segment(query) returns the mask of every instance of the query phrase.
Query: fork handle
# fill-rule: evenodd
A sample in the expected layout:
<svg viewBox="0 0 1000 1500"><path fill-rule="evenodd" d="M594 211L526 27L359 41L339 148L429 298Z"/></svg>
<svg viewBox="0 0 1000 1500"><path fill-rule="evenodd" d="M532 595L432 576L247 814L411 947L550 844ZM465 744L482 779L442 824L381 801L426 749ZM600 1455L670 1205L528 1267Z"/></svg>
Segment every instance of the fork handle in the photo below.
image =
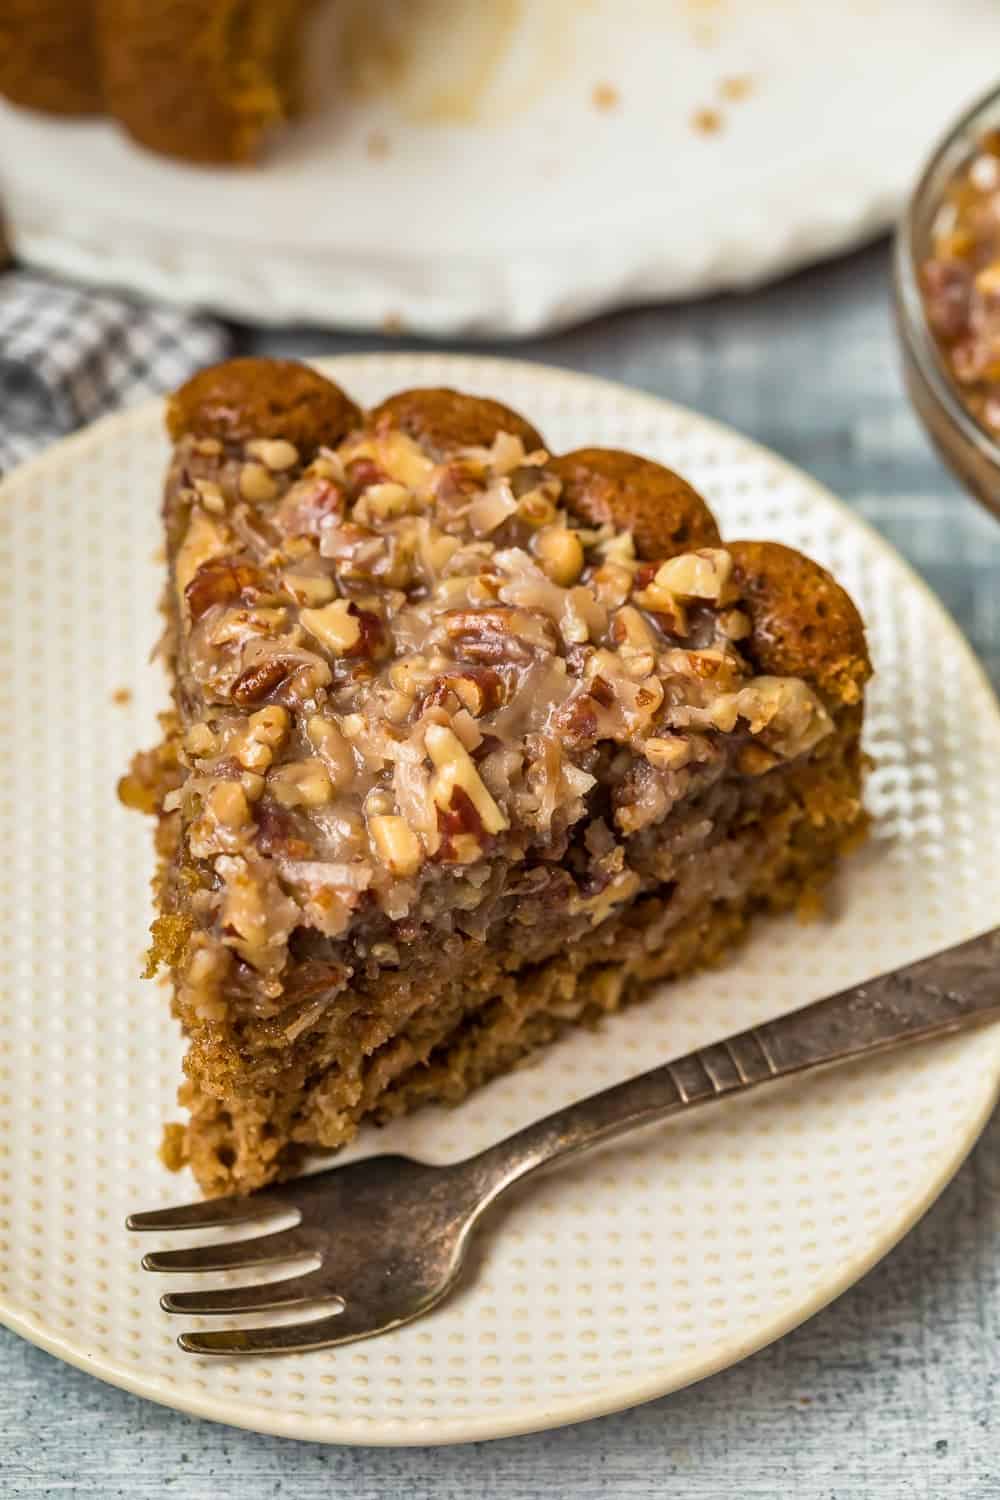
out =
<svg viewBox="0 0 1000 1500"><path fill-rule="evenodd" d="M1000 1018L1000 926L973 939L809 1005L797 1011L698 1050L548 1115L460 1165L470 1170L483 1208L517 1180L545 1165L576 1154L619 1135L718 1098L735 1094L792 1074L951 1033Z"/></svg>

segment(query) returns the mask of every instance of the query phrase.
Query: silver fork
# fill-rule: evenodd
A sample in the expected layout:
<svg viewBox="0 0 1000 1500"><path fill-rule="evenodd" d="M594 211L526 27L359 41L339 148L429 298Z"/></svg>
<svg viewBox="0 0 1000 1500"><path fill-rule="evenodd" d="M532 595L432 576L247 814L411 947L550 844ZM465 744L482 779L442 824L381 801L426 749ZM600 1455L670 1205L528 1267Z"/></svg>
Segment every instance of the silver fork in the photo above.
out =
<svg viewBox="0 0 1000 1500"><path fill-rule="evenodd" d="M471 1158L437 1167L394 1154L332 1168L243 1198L222 1198L129 1216L130 1231L173 1231L245 1224L292 1210L299 1216L294 1226L240 1240L147 1254L142 1265L149 1271L190 1273L242 1269L309 1257L316 1267L268 1284L166 1293L160 1303L170 1314L248 1314L334 1300L341 1310L294 1324L181 1333L180 1347L201 1355L269 1354L325 1348L386 1332L421 1316L442 1301L457 1283L474 1229L487 1208L514 1184L544 1166L571 1157L597 1144L701 1104L798 1072L953 1032L1000 1017L1000 927L981 936L712 1045L559 1110Z"/></svg>

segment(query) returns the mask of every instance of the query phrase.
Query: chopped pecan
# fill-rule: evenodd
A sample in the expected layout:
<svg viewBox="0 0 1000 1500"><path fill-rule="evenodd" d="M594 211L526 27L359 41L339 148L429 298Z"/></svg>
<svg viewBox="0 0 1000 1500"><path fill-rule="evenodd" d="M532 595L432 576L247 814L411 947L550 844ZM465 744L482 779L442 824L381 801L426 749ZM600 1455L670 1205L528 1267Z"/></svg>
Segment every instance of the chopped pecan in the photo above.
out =
<svg viewBox="0 0 1000 1500"><path fill-rule="evenodd" d="M555 629L549 621L537 615L512 607L498 607L477 611L450 610L444 614L443 621L447 635L464 657L476 662L493 663L509 660L529 660L538 651L554 653L557 645Z"/></svg>
<svg viewBox="0 0 1000 1500"><path fill-rule="evenodd" d="M260 570L253 564L237 557L218 557L202 563L185 589L185 596L193 621L197 621L214 605L253 602L263 590L263 580Z"/></svg>
<svg viewBox="0 0 1000 1500"><path fill-rule="evenodd" d="M265 504L274 499L277 493L277 485L271 473L262 463L251 461L242 466L239 476L239 491L242 498L252 504Z"/></svg>
<svg viewBox="0 0 1000 1500"><path fill-rule="evenodd" d="M211 771L212 780L223 780L236 781L240 780L244 769L234 757L227 755L214 762Z"/></svg>
<svg viewBox="0 0 1000 1500"><path fill-rule="evenodd" d="M652 609L647 606L646 613L666 636L681 638L688 636L689 632L689 627L685 611L678 602L674 601L668 608L659 607ZM659 599L658 606L664 602Z"/></svg>
<svg viewBox="0 0 1000 1500"><path fill-rule="evenodd" d="M445 466L437 483L437 499L447 508L468 500L485 489L485 477L481 466L471 460L458 458L453 460Z"/></svg>
<svg viewBox="0 0 1000 1500"><path fill-rule="evenodd" d="M295 815L269 797L263 797L254 809L257 828L257 848L265 855L294 859L306 859L312 856L312 844L301 835L302 827Z"/></svg>
<svg viewBox="0 0 1000 1500"><path fill-rule="evenodd" d="M219 780L208 795L207 807L218 824L231 831L235 831L246 825L250 819L249 805L245 792L237 780Z"/></svg>
<svg viewBox="0 0 1000 1500"><path fill-rule="evenodd" d="M301 624L328 650L338 656L357 655L361 638L361 630L356 617L359 613L356 606L343 599L337 599L318 609L303 609L300 616Z"/></svg>
<svg viewBox="0 0 1000 1500"><path fill-rule="evenodd" d="M463 672L447 673L436 678L429 688L423 700L423 707L442 705L451 693L473 717L479 717L502 706L507 697L507 685L498 673L490 667L470 667Z"/></svg>
<svg viewBox="0 0 1000 1500"><path fill-rule="evenodd" d="M378 613L361 607L353 601L337 599L320 609L314 610L304 609L301 614L301 622L325 647L339 657L374 659L384 654L388 646L388 638L385 623Z"/></svg>
<svg viewBox="0 0 1000 1500"><path fill-rule="evenodd" d="M431 794L438 808L450 809L456 792L461 792L471 803L485 831L494 835L510 827L509 821L488 790L468 752L453 731L441 725L432 723L425 729L425 743L428 754L437 769L431 784Z"/></svg>
<svg viewBox="0 0 1000 1500"><path fill-rule="evenodd" d="M437 858L443 863L470 863L480 857L485 839L485 831L482 819L468 794L458 785L452 786L449 804L445 806L437 805L437 822L441 841L437 853Z"/></svg>
<svg viewBox="0 0 1000 1500"><path fill-rule="evenodd" d="M626 605L615 612L611 619L608 632L611 640L626 652L638 652L647 653L656 649L657 643L655 636L643 616L634 606Z"/></svg>
<svg viewBox="0 0 1000 1500"><path fill-rule="evenodd" d="M709 649L704 651L689 651L685 653L688 669L692 675L704 680L711 680L728 670L729 664L723 653Z"/></svg>
<svg viewBox="0 0 1000 1500"><path fill-rule="evenodd" d="M654 582L656 588L683 599L706 599L718 603L724 602L733 568L731 555L725 549L708 547L674 556L663 563L656 572Z"/></svg>
<svg viewBox="0 0 1000 1500"><path fill-rule="evenodd" d="M320 475L305 475L289 488L278 507L276 519L279 526L288 536L315 536L334 519L343 516L345 503L344 490L334 480Z"/></svg>
<svg viewBox="0 0 1000 1500"><path fill-rule="evenodd" d="M404 818L393 814L378 814L370 818L369 827L372 843L378 857L392 875L404 878L416 874L423 862L424 855L421 843Z"/></svg>
<svg viewBox="0 0 1000 1500"><path fill-rule="evenodd" d="M269 471L282 472L295 466L299 461L299 453L296 446L283 438L252 440L246 444L246 450L249 455L260 460Z"/></svg>
<svg viewBox="0 0 1000 1500"><path fill-rule="evenodd" d="M555 722L558 732L571 741L583 743L596 740L598 734L600 706L590 694L580 694L569 699L566 705L558 712Z"/></svg>
<svg viewBox="0 0 1000 1500"><path fill-rule="evenodd" d="M390 477L372 458L360 457L347 462L345 472L349 499L353 502L370 486L387 481Z"/></svg>
<svg viewBox="0 0 1000 1500"><path fill-rule="evenodd" d="M389 643L385 623L380 615L370 610L360 608L352 602L349 607L350 614L356 619L359 629L359 637L357 643L344 655L371 658L378 658L386 654Z"/></svg>
<svg viewBox="0 0 1000 1500"><path fill-rule="evenodd" d="M322 806L329 802L333 795L333 787L324 762L317 757L311 756L304 759L284 762L270 772L267 782L271 795L284 807L296 807L313 808Z"/></svg>
<svg viewBox="0 0 1000 1500"><path fill-rule="evenodd" d="M320 545L321 556L335 560L339 576L346 580L371 581L378 569L383 568L387 550L387 539L369 528L350 521L333 527L329 527L324 531Z"/></svg>
<svg viewBox="0 0 1000 1500"><path fill-rule="evenodd" d="M335 595L335 587L331 578L321 574L287 572L282 579L282 588L302 607L317 608L333 599Z"/></svg>
<svg viewBox="0 0 1000 1500"><path fill-rule="evenodd" d="M537 535L534 542L534 553L542 568L550 579L560 586L568 587L576 583L584 566L584 551L577 532L560 525L550 525L543 528Z"/></svg>
<svg viewBox="0 0 1000 1500"><path fill-rule="evenodd" d="M651 736L641 746L645 759L658 770L678 770L685 766L691 758L691 744L681 736L668 734L663 736Z"/></svg>
<svg viewBox="0 0 1000 1500"><path fill-rule="evenodd" d="M259 703L284 682L300 664L278 656L271 656L258 662L243 671L234 684L231 693L233 701L242 706Z"/></svg>
<svg viewBox="0 0 1000 1500"><path fill-rule="evenodd" d="M582 642L568 645L565 651L565 659L567 671L574 676L580 676L583 672L590 654L588 649Z"/></svg>

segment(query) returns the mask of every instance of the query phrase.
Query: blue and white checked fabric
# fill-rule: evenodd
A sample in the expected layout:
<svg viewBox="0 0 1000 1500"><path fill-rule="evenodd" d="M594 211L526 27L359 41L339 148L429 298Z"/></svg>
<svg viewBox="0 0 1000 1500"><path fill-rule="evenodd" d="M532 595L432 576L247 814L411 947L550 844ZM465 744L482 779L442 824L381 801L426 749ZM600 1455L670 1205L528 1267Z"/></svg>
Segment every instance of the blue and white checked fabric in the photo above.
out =
<svg viewBox="0 0 1000 1500"><path fill-rule="evenodd" d="M227 356L230 335L219 323L174 308L148 304L103 291L86 290L25 270L9 270L0 275L0 473L16 465L59 437L113 409L176 386L199 367Z"/></svg>

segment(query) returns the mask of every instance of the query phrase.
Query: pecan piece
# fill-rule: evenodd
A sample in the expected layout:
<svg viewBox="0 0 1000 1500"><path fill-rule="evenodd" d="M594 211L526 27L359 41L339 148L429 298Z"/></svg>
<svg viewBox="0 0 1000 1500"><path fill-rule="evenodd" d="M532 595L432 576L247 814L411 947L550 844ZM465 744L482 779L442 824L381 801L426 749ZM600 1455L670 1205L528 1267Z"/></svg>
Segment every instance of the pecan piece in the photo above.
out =
<svg viewBox="0 0 1000 1500"><path fill-rule="evenodd" d="M443 617L446 634L463 656L473 661L489 664L510 660L529 661L537 652L554 653L557 647L556 631L550 621L515 607L498 607L478 611L464 610L448 610Z"/></svg>
<svg viewBox="0 0 1000 1500"><path fill-rule="evenodd" d="M313 852L312 844L300 835L300 823L295 815L270 797L265 795L256 806L254 815L257 827L257 847L262 854L293 859L309 859Z"/></svg>
<svg viewBox="0 0 1000 1500"><path fill-rule="evenodd" d="M481 818L468 794L457 784L451 790L450 801L447 806L437 806L437 823L441 841L437 856L442 863L472 863L482 854L485 837L485 829Z"/></svg>
<svg viewBox="0 0 1000 1500"><path fill-rule="evenodd" d="M372 458L360 457L351 460L344 466L348 490L348 498L353 502L370 486L386 481L390 477Z"/></svg>
<svg viewBox="0 0 1000 1500"><path fill-rule="evenodd" d="M682 599L705 599L717 604L725 603L733 566L731 555L723 548L707 547L672 557L663 563L657 571L653 581L657 588Z"/></svg>
<svg viewBox="0 0 1000 1500"><path fill-rule="evenodd" d="M498 673L490 667L471 667L460 673L447 673L436 678L430 687L423 701L423 706L443 705L449 694L453 694L458 703L474 717L478 718L502 706L507 697L507 685Z"/></svg>
<svg viewBox="0 0 1000 1500"><path fill-rule="evenodd" d="M345 501L343 488L328 477L317 475L305 475L288 489L276 512L276 521L281 530L288 536L317 536L332 519L343 517Z"/></svg>
<svg viewBox="0 0 1000 1500"><path fill-rule="evenodd" d="M259 569L250 562L234 557L221 557L211 559L200 566L184 591L192 621L197 621L214 605L253 602L262 592L263 580Z"/></svg>
<svg viewBox="0 0 1000 1500"><path fill-rule="evenodd" d="M452 806L456 793L461 793L458 805L463 810L467 799L483 829L490 834L496 834L510 827L509 821L488 790L468 752L453 731L433 722L425 729L425 746L436 771L431 783L431 795L439 810L448 811ZM463 827L461 833L468 834L473 830Z"/></svg>
<svg viewBox="0 0 1000 1500"><path fill-rule="evenodd" d="M359 637L355 646L346 655L376 659L387 654L389 644L387 630L384 620L376 612L360 608L352 602L349 607L350 614L356 619L359 630Z"/></svg>
<svg viewBox="0 0 1000 1500"><path fill-rule="evenodd" d="M231 693L233 701L242 706L259 703L284 682L299 664L274 655L256 663L243 671L234 684Z"/></svg>

